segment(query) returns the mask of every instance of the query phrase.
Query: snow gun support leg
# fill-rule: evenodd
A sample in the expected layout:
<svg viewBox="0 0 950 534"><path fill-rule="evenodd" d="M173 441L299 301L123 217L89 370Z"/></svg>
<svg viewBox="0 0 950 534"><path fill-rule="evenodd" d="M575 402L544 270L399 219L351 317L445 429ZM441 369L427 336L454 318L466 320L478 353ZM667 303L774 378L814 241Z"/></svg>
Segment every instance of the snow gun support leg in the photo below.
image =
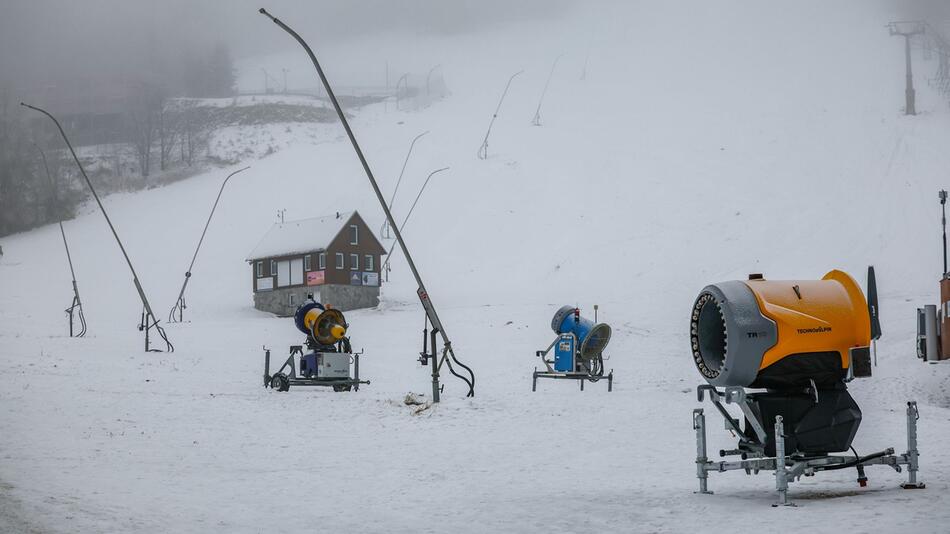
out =
<svg viewBox="0 0 950 534"><path fill-rule="evenodd" d="M828 454L816 455L788 451L788 437L784 417L776 415L772 432L775 449L774 457L766 456L764 442L759 440L759 423L747 432L741 428L739 420L731 416L724 404L738 404L745 414L747 408L752 408L751 401L740 388L727 388L723 392L710 385L703 385L698 388L698 397L701 403L708 392L710 400L725 419L726 429L740 439L739 447L732 450L719 450L720 457L741 456L739 461L711 461L707 454L706 422L703 408L693 410L693 427L696 437L696 471L699 482L699 494L713 494L708 488L708 473L741 470L750 475L765 471L774 471L777 499L773 506L794 506L788 498L788 485L803 476L812 476L819 472L855 468L858 474L857 481L862 488L868 483L864 468L871 465L886 465L898 472L902 472L902 466L907 466L908 480L900 486L906 489L920 489L926 486L916 478L919 468L917 444L917 423L919 416L916 402L908 401L906 410L907 432L907 451L899 456L890 448L864 456L849 456ZM746 415L747 424L755 421Z"/></svg>
<svg viewBox="0 0 950 534"><path fill-rule="evenodd" d="M907 451L902 456L908 467L908 481L900 486L905 489L923 489L926 487L925 483L917 480L917 473L919 470L919 452L917 448L917 422L919 419L919 413L916 401L908 401L906 413L907 421Z"/></svg>
<svg viewBox="0 0 950 534"><path fill-rule="evenodd" d="M708 482L707 465L712 463L708 461L707 452L706 430L704 410L700 408L693 410L693 427L696 433L697 449L696 465L697 469L697 477L699 481L699 491L696 493L705 494L712 494L713 492L708 490Z"/></svg>

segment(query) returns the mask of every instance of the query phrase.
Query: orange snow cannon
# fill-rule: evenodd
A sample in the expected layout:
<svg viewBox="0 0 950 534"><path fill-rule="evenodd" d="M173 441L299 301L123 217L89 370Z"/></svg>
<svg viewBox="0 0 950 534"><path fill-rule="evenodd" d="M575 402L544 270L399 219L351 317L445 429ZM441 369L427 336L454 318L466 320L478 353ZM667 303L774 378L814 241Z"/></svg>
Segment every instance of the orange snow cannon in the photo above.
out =
<svg viewBox="0 0 950 534"><path fill-rule="evenodd" d="M731 281L710 285L703 289L693 306L690 325L692 353L697 369L711 385L719 387L734 386L757 388L784 389L814 384L824 388L847 379L850 370L855 376L870 376L871 318L867 300L857 282L848 274L834 269L819 280L770 281L755 273L745 281Z"/></svg>
<svg viewBox="0 0 950 534"><path fill-rule="evenodd" d="M851 378L871 376L870 344L881 336L876 285L873 267L868 268L867 298L853 278L840 270L831 271L819 280L769 281L758 275L750 275L748 280L724 282L705 286L693 305L690 324L692 356L698 369L708 383L696 388L699 403L708 397L723 417L726 429L738 440L736 448L720 450L719 456L740 456L738 461L713 461L707 456L706 417L702 408L692 411L697 447L696 466L700 493L708 493L708 473L741 470L747 472L774 471L778 505L789 505L788 486L802 476L830 470L857 469L857 484L863 488L868 483L865 468L870 465L907 466L908 479L903 488L925 487L916 477L919 469L916 439L918 414L916 401L906 402L908 452L898 455L890 448L861 456L852 445L864 415L847 388ZM742 413L738 418L727 407L737 406Z"/></svg>

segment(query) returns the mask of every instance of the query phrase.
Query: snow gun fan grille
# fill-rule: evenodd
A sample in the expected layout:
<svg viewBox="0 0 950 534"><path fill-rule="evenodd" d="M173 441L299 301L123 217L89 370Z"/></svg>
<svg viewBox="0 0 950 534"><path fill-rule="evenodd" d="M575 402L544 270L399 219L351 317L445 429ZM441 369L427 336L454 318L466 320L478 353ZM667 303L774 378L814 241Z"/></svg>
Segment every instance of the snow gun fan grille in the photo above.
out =
<svg viewBox="0 0 950 534"><path fill-rule="evenodd" d="M708 379L713 379L719 376L726 356L727 336L725 321L719 303L711 293L703 293L697 300L692 311L690 331L691 331L691 342L694 361L700 372Z"/></svg>
<svg viewBox="0 0 950 534"><path fill-rule="evenodd" d="M611 329L609 325L601 323L594 326L586 338L582 343L580 349L581 356L586 359L591 359L596 357L602 353L606 347L611 337Z"/></svg>

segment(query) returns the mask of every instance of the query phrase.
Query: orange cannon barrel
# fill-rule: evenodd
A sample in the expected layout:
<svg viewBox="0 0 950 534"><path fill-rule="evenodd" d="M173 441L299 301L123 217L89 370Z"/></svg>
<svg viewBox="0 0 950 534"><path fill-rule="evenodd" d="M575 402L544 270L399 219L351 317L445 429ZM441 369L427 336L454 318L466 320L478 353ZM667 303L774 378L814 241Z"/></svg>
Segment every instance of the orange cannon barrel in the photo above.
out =
<svg viewBox="0 0 950 534"><path fill-rule="evenodd" d="M699 371L709 383L715 386L736 386L776 389L794 388L814 383L818 386L828 386L845 378L854 358L868 358L871 333L870 318L864 294L853 278L844 272L835 270L828 273L821 280L771 281L754 274L746 281L731 281L710 285L703 289L693 305L690 325L692 355Z"/></svg>

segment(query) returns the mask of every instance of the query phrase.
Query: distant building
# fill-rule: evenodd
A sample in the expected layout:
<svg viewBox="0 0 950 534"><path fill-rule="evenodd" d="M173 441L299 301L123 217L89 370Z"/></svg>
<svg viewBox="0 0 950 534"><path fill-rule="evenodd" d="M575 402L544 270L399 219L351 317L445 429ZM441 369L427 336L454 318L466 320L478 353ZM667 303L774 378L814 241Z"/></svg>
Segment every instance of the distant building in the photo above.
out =
<svg viewBox="0 0 950 534"><path fill-rule="evenodd" d="M316 300L344 311L355 309L374 307L379 304L381 256L386 254L385 249L359 214L353 212L274 224L246 259L251 266L255 308L282 316L291 316L310 292Z"/></svg>

